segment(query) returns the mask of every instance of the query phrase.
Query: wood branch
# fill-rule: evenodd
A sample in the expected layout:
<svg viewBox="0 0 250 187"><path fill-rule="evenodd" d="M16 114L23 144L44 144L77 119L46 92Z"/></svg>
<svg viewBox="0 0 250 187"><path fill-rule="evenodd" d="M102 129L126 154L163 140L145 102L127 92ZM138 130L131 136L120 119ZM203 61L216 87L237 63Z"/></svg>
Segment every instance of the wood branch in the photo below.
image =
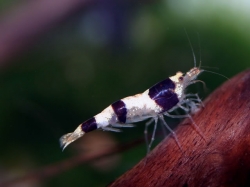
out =
<svg viewBox="0 0 250 187"><path fill-rule="evenodd" d="M109 187L152 187L161 187L166 186L170 187L205 186L215 187L220 186L250 186L250 181L249 177L250 171L250 69L236 76L225 83L207 98L204 103L206 107L192 117L193 119L205 136L206 141L201 137L193 127L190 121L187 119L182 122L175 131L183 150L181 152L174 139L170 136L165 139L145 158L139 163L112 183Z"/></svg>
<svg viewBox="0 0 250 187"><path fill-rule="evenodd" d="M140 144L144 143L144 139L142 138L141 138L123 145L118 146L115 148L110 149L108 148L103 151L104 152L99 152L96 154L88 155L87 157L85 153L60 161L61 162L51 164L35 170L28 172L26 175L18 177L19 178L11 179L6 181L0 182L0 187L6 187L21 186L24 182L33 181L44 181L49 179L73 168L85 163L89 163L92 161L105 158L116 154L128 150L137 146Z"/></svg>
<svg viewBox="0 0 250 187"><path fill-rule="evenodd" d="M91 2L94 2L90 0L35 0L37 1L30 0L18 6L14 7L10 10L6 11L4 15L1 15L0 24L0 68L5 67L9 61L19 53L23 52L23 50L28 50L32 43L38 39L40 35L52 28L73 13L85 7Z"/></svg>

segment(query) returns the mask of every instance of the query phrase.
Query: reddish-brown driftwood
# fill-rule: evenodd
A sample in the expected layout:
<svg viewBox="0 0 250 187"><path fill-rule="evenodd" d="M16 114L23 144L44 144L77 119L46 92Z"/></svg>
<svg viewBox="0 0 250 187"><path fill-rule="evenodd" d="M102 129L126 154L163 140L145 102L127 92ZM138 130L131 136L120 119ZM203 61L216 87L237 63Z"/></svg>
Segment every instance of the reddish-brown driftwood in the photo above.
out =
<svg viewBox="0 0 250 187"><path fill-rule="evenodd" d="M179 187L196 186L200 187L207 186L213 187L218 186L250 186L250 94L250 69L229 80L206 99L204 108L193 117L194 120L204 134L206 141L195 131L189 120L186 120L175 130L183 150L183 153L178 147L175 141L171 136L162 141L148 156L128 172L123 175L110 185L110 187L152 187L161 187L165 186L172 187Z"/></svg>
<svg viewBox="0 0 250 187"><path fill-rule="evenodd" d="M68 159L42 167L35 170L31 171L25 175L12 179L6 181L0 182L0 187L5 187L22 186L24 182L37 181L44 181L61 173L71 169L81 164L88 163L94 160L96 160L104 158L115 154L121 152L123 152L136 146L144 142L144 138L141 138L129 143L122 145L121 145L116 148L109 149L105 149L105 150L96 154L88 155L87 157L85 153L84 153Z"/></svg>

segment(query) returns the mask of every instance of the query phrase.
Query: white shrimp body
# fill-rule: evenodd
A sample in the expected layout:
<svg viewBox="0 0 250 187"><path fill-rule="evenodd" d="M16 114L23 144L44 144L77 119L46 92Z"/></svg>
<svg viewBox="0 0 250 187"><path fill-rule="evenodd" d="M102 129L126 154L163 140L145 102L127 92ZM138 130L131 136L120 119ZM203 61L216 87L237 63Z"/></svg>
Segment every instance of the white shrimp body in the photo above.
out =
<svg viewBox="0 0 250 187"><path fill-rule="evenodd" d="M145 120L149 118L157 119L160 115L165 114L169 111L171 111L179 106L183 103L189 103L191 100L186 99L185 90L187 86L194 83L196 78L203 70L196 67L194 67L184 75L180 72L178 72L173 76L166 79L156 84L142 93L132 96L126 97L113 103L98 114L86 121L80 124L77 128L73 133L69 133L61 137L60 142L63 149L71 143L82 136L86 133L100 128L104 130L108 130L117 131L114 127L130 127L132 122L133 123Z"/></svg>

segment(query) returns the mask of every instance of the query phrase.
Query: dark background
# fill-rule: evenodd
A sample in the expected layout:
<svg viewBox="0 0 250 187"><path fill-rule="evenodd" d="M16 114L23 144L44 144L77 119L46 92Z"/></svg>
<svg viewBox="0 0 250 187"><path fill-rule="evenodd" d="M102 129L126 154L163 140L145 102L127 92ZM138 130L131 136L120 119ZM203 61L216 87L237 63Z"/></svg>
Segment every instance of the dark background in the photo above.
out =
<svg viewBox="0 0 250 187"><path fill-rule="evenodd" d="M234 3L230 1L211 1L207 2L193 1L116 1L108 0L80 4L63 15L55 17L57 12L65 11L65 7L71 7L65 1L59 2L56 9L50 9L51 5L35 3L29 7L32 1L1 1L0 40L0 167L0 182L17 178L47 165L55 165L62 160L66 160L80 153L88 155L116 145L121 145L143 137L144 126L145 122L137 123L136 128L124 129L122 133L105 132L99 131L89 133L62 152L58 140L63 134L71 132L82 122L97 114L111 103L121 98L143 92L154 84L180 71L185 72L194 66L193 54L185 31L186 29L199 64L200 58L205 69L217 72L230 78L249 67L250 55L250 23L249 12L250 4L246 1L238 1ZM94 162L89 162L60 173L38 180L24 181L17 184L27 186L104 186L132 167L146 155L146 146L144 143L125 152ZM192 87L204 98L227 79L221 76L205 72L198 78L206 83L208 90L204 92L201 84ZM42 13L41 18L28 21L42 6L46 7L47 13ZM21 9L29 16L23 21L23 16L11 16L20 14ZM154 145L163 138L159 132ZM175 124L179 122L169 119L168 124ZM45 22L49 22L54 17L54 21L46 25ZM13 36L16 32L18 37L12 40Z"/></svg>

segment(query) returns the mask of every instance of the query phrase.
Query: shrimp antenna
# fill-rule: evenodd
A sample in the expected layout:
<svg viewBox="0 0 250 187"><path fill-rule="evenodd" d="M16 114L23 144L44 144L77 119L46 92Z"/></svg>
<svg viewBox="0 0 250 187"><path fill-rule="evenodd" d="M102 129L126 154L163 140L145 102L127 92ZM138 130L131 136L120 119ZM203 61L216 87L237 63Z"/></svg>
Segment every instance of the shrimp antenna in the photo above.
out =
<svg viewBox="0 0 250 187"><path fill-rule="evenodd" d="M204 67L205 67L207 66L201 66L201 50L200 39L199 32L197 32L198 42L199 40L199 46L200 60L199 68ZM207 70L204 70L204 71L219 75L227 79L229 79L229 78L221 74ZM220 68L214 67L208 67L206 68L211 68L218 69ZM190 39L189 41L190 45L191 45Z"/></svg>
<svg viewBox="0 0 250 187"><path fill-rule="evenodd" d="M206 92L208 90L205 82L201 80L194 80L190 83L193 84L194 84L198 82L202 83L203 87L203 90Z"/></svg>
<svg viewBox="0 0 250 187"><path fill-rule="evenodd" d="M199 70L201 67L201 50L200 37L199 32L197 32L198 41L199 47L199 51L200 61L199 64L200 62L199 66Z"/></svg>
<svg viewBox="0 0 250 187"><path fill-rule="evenodd" d="M191 43L190 39L187 32L185 28L184 29L184 30L188 39L190 47L191 47L192 52L194 60L194 67L196 67L196 59L195 55L192 44Z"/></svg>
<svg viewBox="0 0 250 187"><path fill-rule="evenodd" d="M227 79L229 79L229 78L219 73L217 73L212 71L206 70L202 70L208 72L218 75L219 75Z"/></svg>
<svg viewBox="0 0 250 187"><path fill-rule="evenodd" d="M202 66L200 67L213 69L219 70L219 68L217 67L206 66Z"/></svg>

